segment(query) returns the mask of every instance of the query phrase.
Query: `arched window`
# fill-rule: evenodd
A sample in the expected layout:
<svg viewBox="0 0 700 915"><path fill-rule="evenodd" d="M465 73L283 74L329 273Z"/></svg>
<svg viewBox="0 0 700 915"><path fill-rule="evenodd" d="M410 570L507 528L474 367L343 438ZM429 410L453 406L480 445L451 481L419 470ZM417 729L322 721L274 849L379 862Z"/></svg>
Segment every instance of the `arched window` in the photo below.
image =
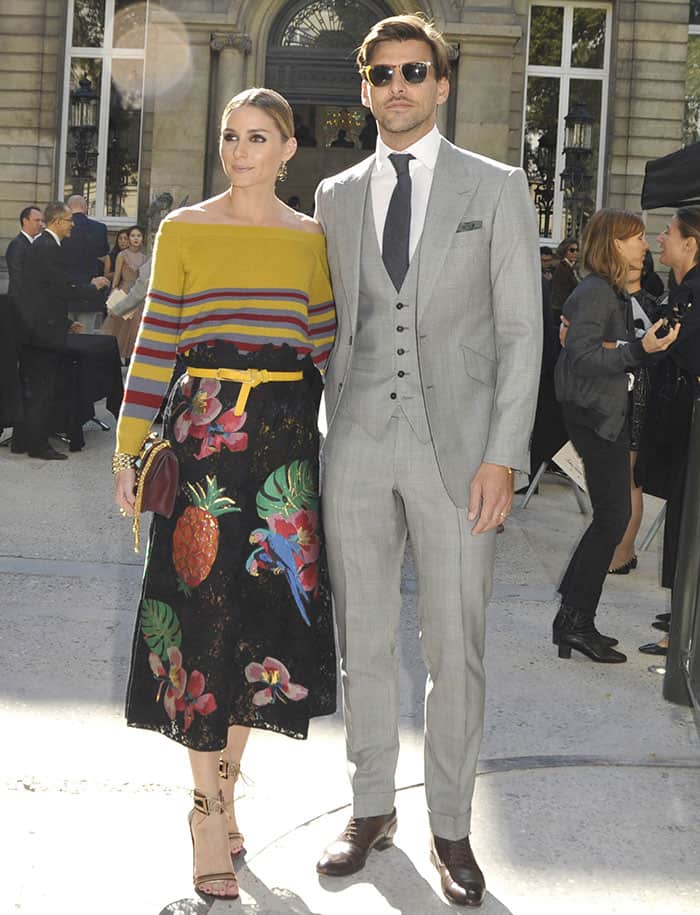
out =
<svg viewBox="0 0 700 915"><path fill-rule="evenodd" d="M376 0L293 0L282 9L272 28L268 42L266 82L283 92L292 104L309 104L330 103L352 105L358 104L360 82L354 61L356 50L364 36L377 21L391 15L392 11L383 3Z"/></svg>
<svg viewBox="0 0 700 915"><path fill-rule="evenodd" d="M379 0L292 0L280 12L270 32L267 53L266 84L280 91L294 107L299 146L373 150L376 136L373 120L360 103L360 81L355 62L356 50L367 33L376 22L393 14L392 10Z"/></svg>
<svg viewBox="0 0 700 915"><path fill-rule="evenodd" d="M307 2L296 2L291 4L278 20L277 32L280 45L286 47L313 48L323 48L331 50L352 50L358 46L373 23L390 14L380 4L355 0L307 0Z"/></svg>

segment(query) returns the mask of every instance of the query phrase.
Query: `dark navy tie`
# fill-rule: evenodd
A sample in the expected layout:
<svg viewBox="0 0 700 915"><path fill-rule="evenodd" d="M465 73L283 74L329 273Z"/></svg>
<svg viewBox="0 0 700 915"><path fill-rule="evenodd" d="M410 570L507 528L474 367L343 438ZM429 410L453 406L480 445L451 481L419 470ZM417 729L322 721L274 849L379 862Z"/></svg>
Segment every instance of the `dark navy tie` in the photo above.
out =
<svg viewBox="0 0 700 915"><path fill-rule="evenodd" d="M393 154L388 157L396 171L397 181L390 200L383 233L382 258L388 273L397 291L400 289L409 267L409 249L411 214L411 194L412 184L409 169L409 162L415 157L410 154Z"/></svg>

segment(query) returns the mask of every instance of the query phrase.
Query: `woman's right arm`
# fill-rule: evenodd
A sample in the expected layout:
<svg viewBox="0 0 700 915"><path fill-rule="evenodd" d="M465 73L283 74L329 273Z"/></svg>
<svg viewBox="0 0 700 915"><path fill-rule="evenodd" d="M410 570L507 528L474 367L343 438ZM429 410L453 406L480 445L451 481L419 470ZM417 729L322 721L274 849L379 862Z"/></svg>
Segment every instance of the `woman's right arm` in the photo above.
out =
<svg viewBox="0 0 700 915"><path fill-rule="evenodd" d="M122 456L135 458L147 437L166 393L172 376L181 324L184 283L184 272L178 232L170 221L164 221L158 234L154 251L152 277L143 317L129 371L117 428L116 457ZM115 478L115 498L118 504L129 513L133 513L133 469L120 469Z"/></svg>

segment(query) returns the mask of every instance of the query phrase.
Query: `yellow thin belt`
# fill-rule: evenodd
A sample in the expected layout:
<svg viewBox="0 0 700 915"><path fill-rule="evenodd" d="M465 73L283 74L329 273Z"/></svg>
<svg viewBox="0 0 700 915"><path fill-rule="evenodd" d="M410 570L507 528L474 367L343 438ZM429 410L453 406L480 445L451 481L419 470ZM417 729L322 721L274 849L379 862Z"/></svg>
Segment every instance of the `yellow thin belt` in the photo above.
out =
<svg viewBox="0 0 700 915"><path fill-rule="evenodd" d="M290 372L280 372L254 369L240 370L220 368L214 369L188 367L187 374L192 377L205 378L214 378L219 380L232 381L241 383L241 388L234 409L234 413L237 417L243 414L251 390L261 384L270 382L301 381L304 376L302 371Z"/></svg>

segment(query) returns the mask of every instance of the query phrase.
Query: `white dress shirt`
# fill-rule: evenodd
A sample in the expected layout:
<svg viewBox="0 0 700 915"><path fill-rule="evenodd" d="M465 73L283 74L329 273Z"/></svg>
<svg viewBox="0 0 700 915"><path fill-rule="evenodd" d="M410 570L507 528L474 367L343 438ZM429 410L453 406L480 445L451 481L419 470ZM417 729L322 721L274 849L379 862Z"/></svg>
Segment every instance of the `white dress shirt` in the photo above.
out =
<svg viewBox="0 0 700 915"><path fill-rule="evenodd" d="M24 230L20 230L22 235L24 235L27 240L28 240L30 244L32 244L37 236L31 236L26 232Z"/></svg>
<svg viewBox="0 0 700 915"><path fill-rule="evenodd" d="M412 182L411 201L411 220L409 242L409 257L412 258L422 234L433 177L441 140L441 135L436 125L432 130L418 141L400 152L413 155L414 159L409 162L409 170ZM380 252L382 249L384 228L390 200L397 182L397 176L394 166L387 156L396 151L390 148L378 137L377 142L374 167L370 178L374 220Z"/></svg>
<svg viewBox="0 0 700 915"><path fill-rule="evenodd" d="M60 247L61 245L61 240L53 231L48 228L47 227L44 231L48 233L51 237L53 237L56 242Z"/></svg>

